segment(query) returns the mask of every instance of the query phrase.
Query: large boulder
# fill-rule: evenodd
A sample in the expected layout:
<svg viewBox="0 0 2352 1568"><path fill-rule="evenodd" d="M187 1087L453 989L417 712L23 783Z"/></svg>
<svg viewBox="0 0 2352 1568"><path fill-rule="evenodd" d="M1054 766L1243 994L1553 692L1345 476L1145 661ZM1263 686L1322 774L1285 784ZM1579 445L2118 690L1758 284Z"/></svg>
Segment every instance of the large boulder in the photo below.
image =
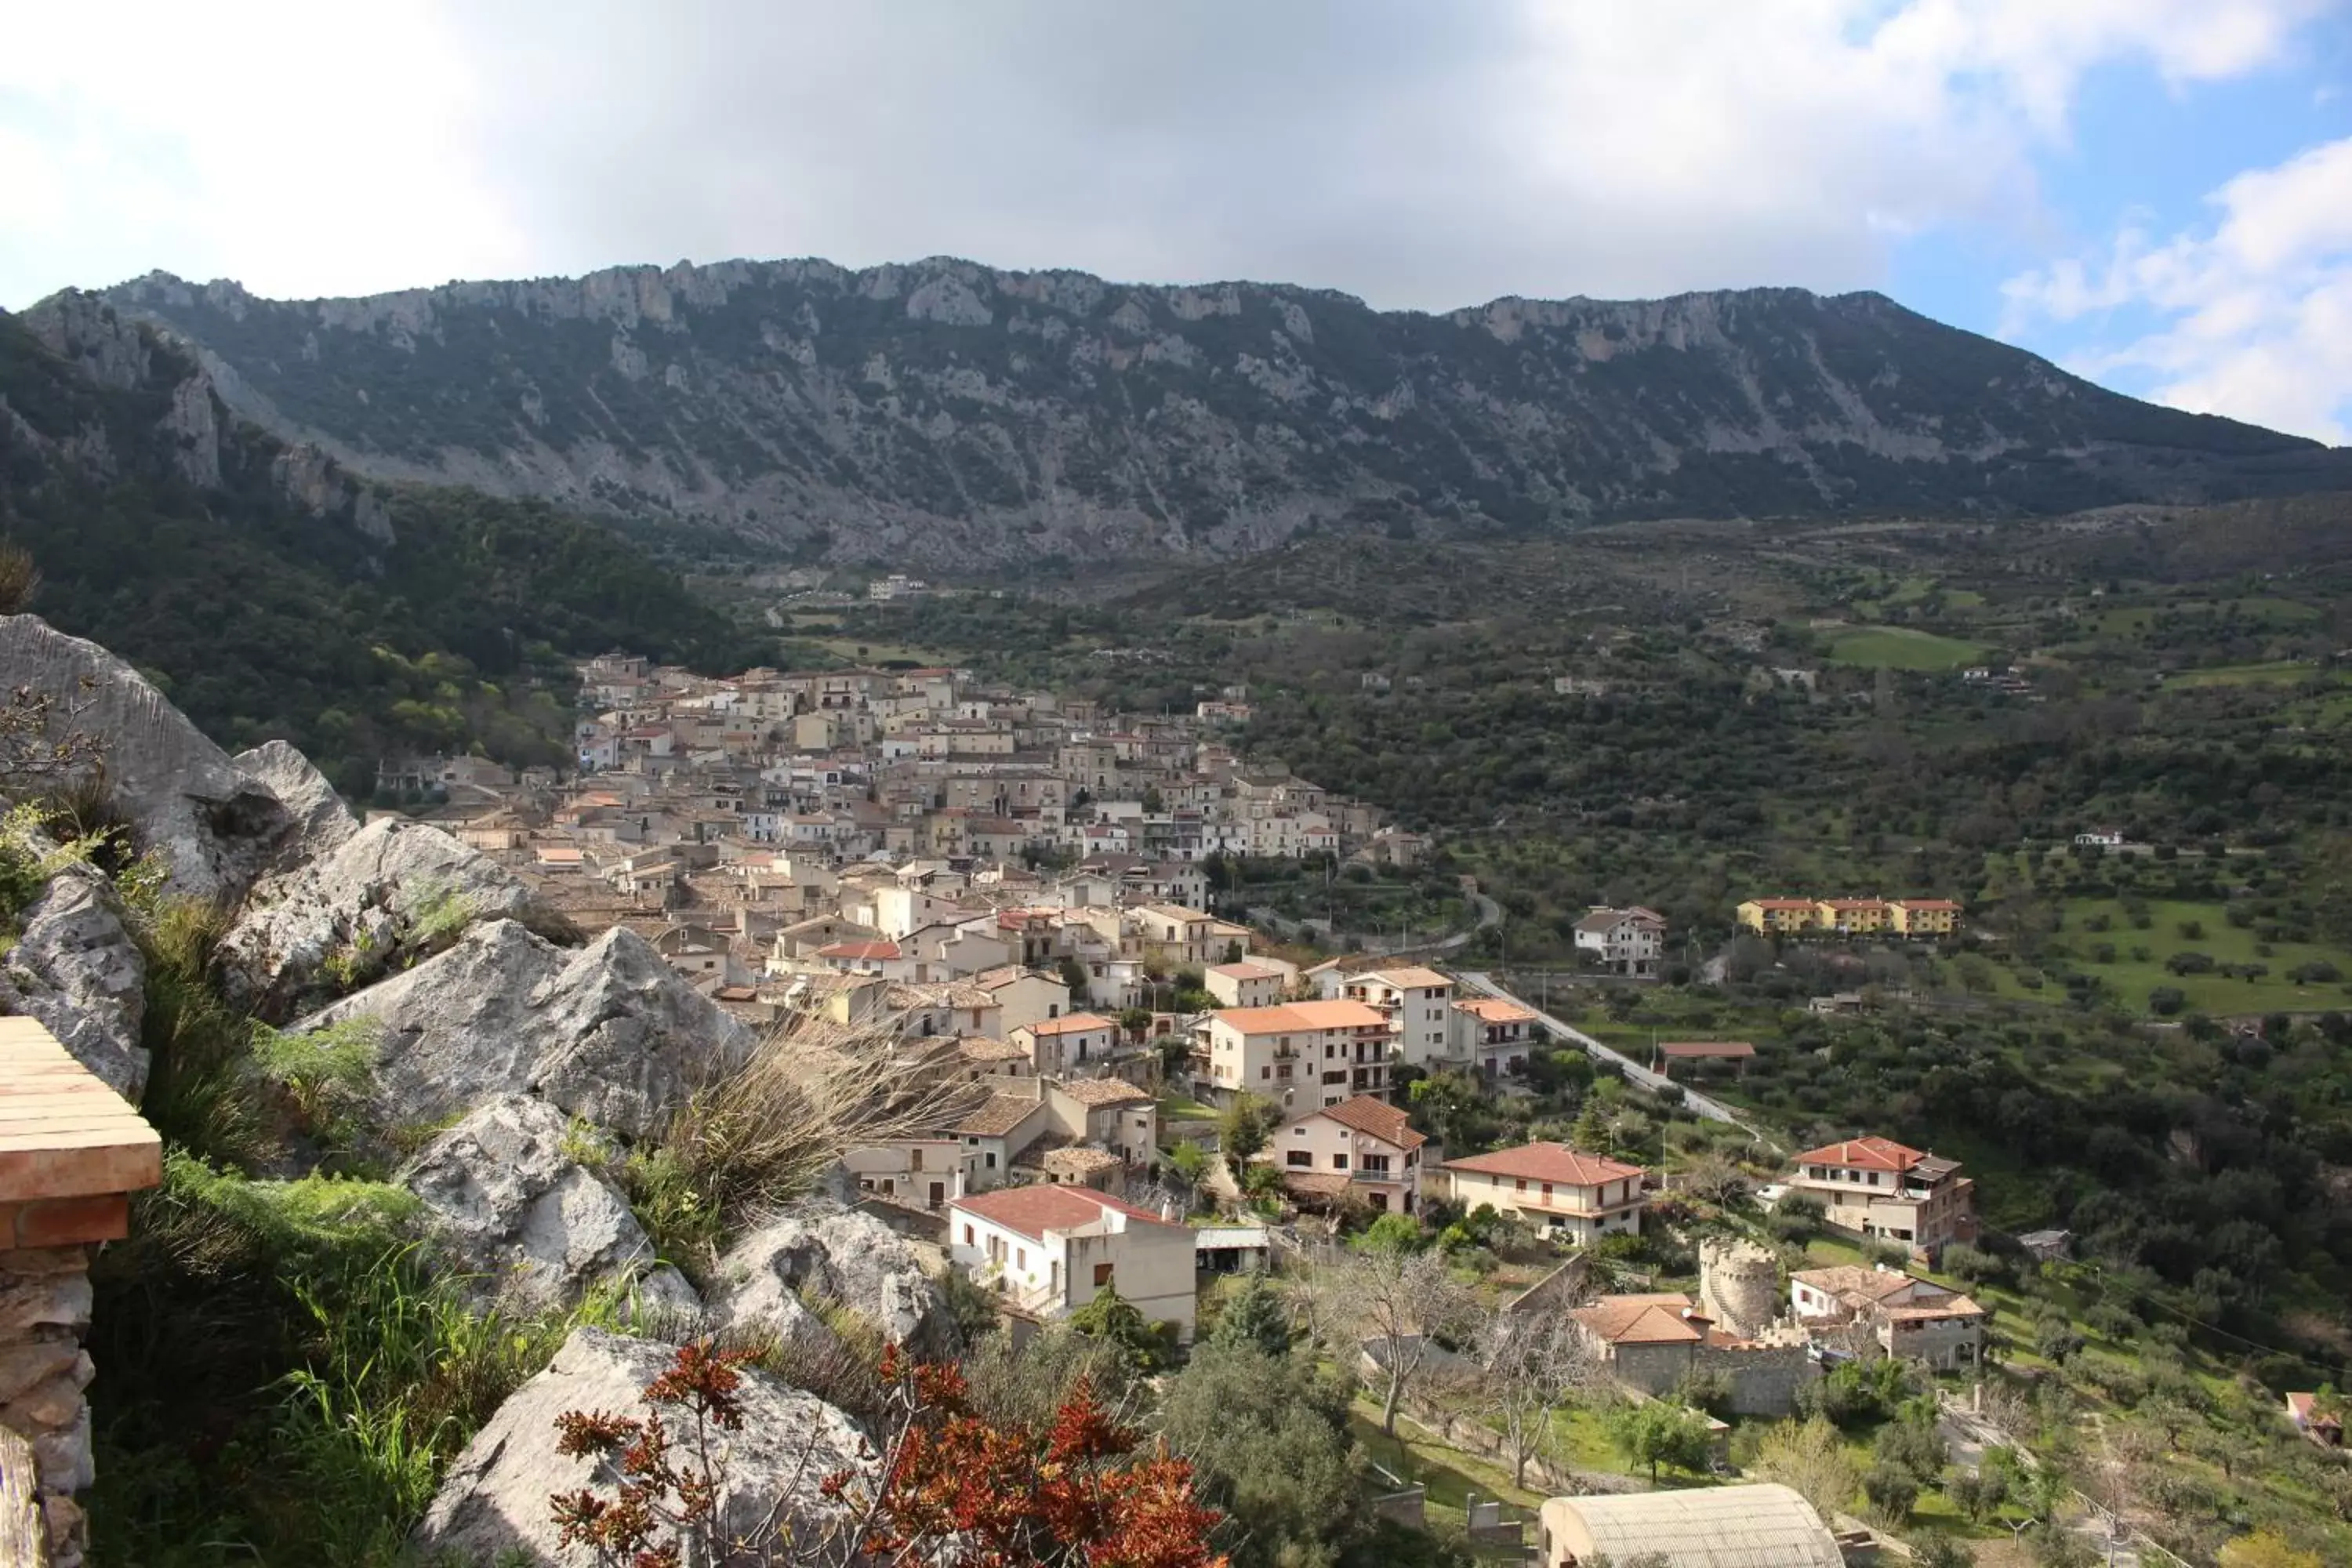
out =
<svg viewBox="0 0 2352 1568"><path fill-rule="evenodd" d="M672 1347L583 1328L572 1332L549 1368L511 1394L453 1463L411 1540L422 1558L472 1563L519 1560L543 1568L580 1562L578 1554L562 1547L550 1508L550 1497L593 1486L597 1478L590 1462L563 1457L556 1448L556 1421L566 1412L603 1412L643 1417L642 1390L671 1364ZM740 1385L741 1429L722 1434L724 1517L729 1535L749 1535L768 1521L811 1535L845 1518L845 1506L823 1498L820 1487L829 1473L870 1468L864 1433L843 1411L761 1373L746 1370ZM674 1409L664 1413L676 1436L691 1433L691 1418Z"/></svg>
<svg viewBox="0 0 2352 1568"><path fill-rule="evenodd" d="M58 871L22 915L22 933L0 963L0 1011L37 1018L77 1059L135 1105L143 1089L151 1060L142 1042L145 960L123 923L114 893L104 877L85 865L69 865Z"/></svg>
<svg viewBox="0 0 2352 1568"><path fill-rule="evenodd" d="M289 837L281 846L281 867L326 856L359 830L360 824L326 777L298 749L283 740L273 740L235 756L231 761L240 773L268 788L286 806L292 820Z"/></svg>
<svg viewBox="0 0 2352 1568"><path fill-rule="evenodd" d="M93 742L107 792L144 847L163 855L172 890L205 899L241 895L292 830L292 815L268 784L242 772L131 666L92 642L58 633L35 616L0 616L0 697L24 689L51 699L50 738L81 734Z"/></svg>
<svg viewBox="0 0 2352 1568"><path fill-rule="evenodd" d="M352 989L429 950L446 945L473 921L511 918L549 932L568 933L569 927L509 869L432 826L386 817L343 836L320 835L330 840L318 857L256 884L219 947L225 986L232 999L268 1016L283 1017L302 1003Z"/></svg>
<svg viewBox="0 0 2352 1568"><path fill-rule="evenodd" d="M811 1316L800 1298L805 1292L845 1306L867 1319L889 1340L928 1355L949 1352L951 1331L946 1303L907 1239L872 1215L814 1205L804 1212L777 1216L749 1234L719 1259L713 1275L712 1320L729 1331L766 1331L794 1340L805 1333Z"/></svg>
<svg viewBox="0 0 2352 1568"><path fill-rule="evenodd" d="M597 1285L626 1284L638 1309L669 1321L698 1317L702 1303L677 1269L658 1263L651 1243L621 1193L603 1174L582 1164L568 1117L546 1102L520 1095L491 1100L435 1139L404 1167L398 1178L423 1200L443 1248L469 1278L478 1297L500 1296L533 1309L569 1306Z"/></svg>
<svg viewBox="0 0 2352 1568"><path fill-rule="evenodd" d="M445 1121L501 1094L530 1093L586 1121L635 1140L656 1133L694 1089L749 1058L756 1041L749 1028L691 987L635 932L615 926L579 951L561 950L512 920L477 924L451 949L341 1001L292 1026L297 1034L360 1017L380 1025L376 1121L385 1127Z"/></svg>

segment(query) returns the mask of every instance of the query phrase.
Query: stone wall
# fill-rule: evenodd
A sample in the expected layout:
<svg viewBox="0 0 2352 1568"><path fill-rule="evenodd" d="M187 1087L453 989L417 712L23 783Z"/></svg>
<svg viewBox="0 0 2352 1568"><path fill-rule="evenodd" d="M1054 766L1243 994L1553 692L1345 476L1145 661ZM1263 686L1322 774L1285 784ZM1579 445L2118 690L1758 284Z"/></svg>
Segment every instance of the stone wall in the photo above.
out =
<svg viewBox="0 0 2352 1568"><path fill-rule="evenodd" d="M38 1491L55 1568L72 1568L82 1562L88 1539L83 1514L72 1497L94 1479L89 1415L83 1393L95 1371L81 1342L90 1318L91 1294L84 1247L0 1249L0 1422L30 1440L36 1458Z"/></svg>

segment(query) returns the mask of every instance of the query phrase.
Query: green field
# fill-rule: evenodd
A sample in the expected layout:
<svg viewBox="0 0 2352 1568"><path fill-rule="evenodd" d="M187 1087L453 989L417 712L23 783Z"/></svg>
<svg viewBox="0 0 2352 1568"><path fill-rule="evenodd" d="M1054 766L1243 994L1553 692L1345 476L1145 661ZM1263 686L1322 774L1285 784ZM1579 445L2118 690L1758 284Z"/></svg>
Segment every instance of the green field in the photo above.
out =
<svg viewBox="0 0 2352 1568"><path fill-rule="evenodd" d="M2275 941L2265 955L2258 931L2229 925L2222 904L2158 900L2147 904L2148 927L2137 930L2116 900L2071 900L2065 906L2065 928L2061 940L2069 956L2050 965L2053 972L2069 966L2110 984L2129 1010L2146 1013L2151 990L2169 986L2184 994L2184 1011L2222 1016L2338 1009L2352 1005L2352 953L2306 942ZM2267 964L2270 973L2252 981L2210 973L2177 975L2165 966L2168 958L2183 952L2202 952L2220 963ZM2000 975L2001 994L2046 1001L2063 1001L2066 988L2053 977L2037 993L2018 984L2012 973ZM2287 977L2291 971L2313 961L2333 963L2347 980L2298 984ZM2104 915L2111 926L2105 931L2091 930L2088 922ZM2114 950L2114 959L2104 962L2097 956L2103 943ZM2200 935L2183 935L2183 927L2193 922Z"/></svg>
<svg viewBox="0 0 2352 1568"><path fill-rule="evenodd" d="M2267 683L2294 683L2315 676L2319 667L2313 661L2284 660L2182 671L2168 677L2167 683L2173 686L2196 687Z"/></svg>
<svg viewBox="0 0 2352 1568"><path fill-rule="evenodd" d="M1957 668L1983 658L1982 646L1906 627L1883 626L1853 629L1838 634L1833 640L1830 657L1833 661L1870 668L1885 668L1918 671L1942 671Z"/></svg>

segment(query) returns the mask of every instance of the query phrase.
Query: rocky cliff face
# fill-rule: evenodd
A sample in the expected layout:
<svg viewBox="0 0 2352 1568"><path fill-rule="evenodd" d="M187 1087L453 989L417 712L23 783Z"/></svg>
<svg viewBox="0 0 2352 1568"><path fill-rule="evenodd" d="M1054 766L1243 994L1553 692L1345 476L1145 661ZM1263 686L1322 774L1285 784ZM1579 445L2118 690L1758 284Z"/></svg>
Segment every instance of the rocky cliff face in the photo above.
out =
<svg viewBox="0 0 2352 1568"><path fill-rule="evenodd" d="M1927 321L1879 296L1763 289L1631 302L1504 300L1443 316L1377 312L1348 296L1279 286L1139 287L1068 272L1019 273L940 258L854 271L815 259L613 269L575 279L467 283L363 299L284 302L153 274L106 296L194 342L222 399L240 413L370 471L724 526L831 557L958 564L1031 559L1042 552L1240 554L1313 527L1444 537L1652 515L1762 515L1865 510L2056 510L2133 499L2204 499L2352 483L2352 458L2250 426L2152 407L2084 383L2028 354Z"/></svg>

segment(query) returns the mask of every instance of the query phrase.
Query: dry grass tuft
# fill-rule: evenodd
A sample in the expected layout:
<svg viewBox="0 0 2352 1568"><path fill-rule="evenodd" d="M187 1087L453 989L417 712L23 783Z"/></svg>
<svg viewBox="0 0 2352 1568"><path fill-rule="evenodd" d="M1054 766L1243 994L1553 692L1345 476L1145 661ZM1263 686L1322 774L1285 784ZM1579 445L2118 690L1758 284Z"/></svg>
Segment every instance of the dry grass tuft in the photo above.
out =
<svg viewBox="0 0 2352 1568"><path fill-rule="evenodd" d="M973 1097L970 1086L950 1083L912 1063L900 1044L897 1019L883 1018L853 1026L808 1018L772 1031L740 1068L719 1076L690 1097L663 1133L658 1157L711 1212L720 1230L732 1234L811 1192L850 1146L931 1133L954 1118Z"/></svg>

